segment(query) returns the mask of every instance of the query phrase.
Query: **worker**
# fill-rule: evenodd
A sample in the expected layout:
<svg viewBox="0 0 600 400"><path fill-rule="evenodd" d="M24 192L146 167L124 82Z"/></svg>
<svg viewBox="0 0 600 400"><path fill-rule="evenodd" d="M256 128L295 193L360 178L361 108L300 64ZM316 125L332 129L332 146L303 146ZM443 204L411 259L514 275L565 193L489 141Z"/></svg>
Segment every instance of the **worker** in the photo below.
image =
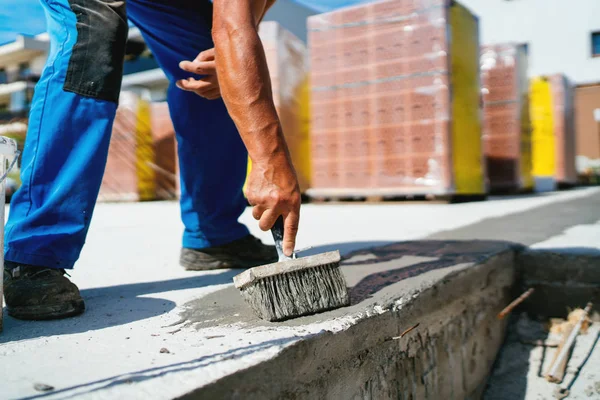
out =
<svg viewBox="0 0 600 400"><path fill-rule="evenodd" d="M84 302L77 287L64 273L74 267L85 241L105 167L113 122L119 98L129 18L140 30L147 44L170 81L167 98L177 139L181 181L181 213L184 229L180 262L186 270L251 267L278 260L275 249L260 242L237 220L247 205L243 192L248 154L253 166L247 182L246 196L261 230L269 230L280 215L284 218L284 253L292 255L299 223L300 195L297 179L272 98L270 79L263 48L257 33L258 25L273 0L96 0L41 0L46 16L51 45L45 68L37 85L32 103L21 171L22 186L13 197L5 235L4 293L8 314L16 318L37 320L70 317L84 312Z"/></svg>

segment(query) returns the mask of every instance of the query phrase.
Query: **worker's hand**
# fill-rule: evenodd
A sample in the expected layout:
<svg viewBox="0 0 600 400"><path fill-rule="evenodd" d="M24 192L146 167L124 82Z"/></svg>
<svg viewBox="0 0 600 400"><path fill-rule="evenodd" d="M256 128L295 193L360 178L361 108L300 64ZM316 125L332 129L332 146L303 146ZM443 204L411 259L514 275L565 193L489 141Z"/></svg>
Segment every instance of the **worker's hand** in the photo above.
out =
<svg viewBox="0 0 600 400"><path fill-rule="evenodd" d="M180 68L188 72L205 76L200 79L191 78L179 80L175 83L180 89L194 92L200 96L210 100L220 98L221 96L215 62L215 53L214 48L202 52L192 61L183 61L179 63Z"/></svg>
<svg viewBox="0 0 600 400"><path fill-rule="evenodd" d="M253 209L252 213L254 218L259 221L259 228L264 231L271 229L278 217L283 215L284 223L284 234L283 245L284 253L288 256L293 255L298 228L301 199L299 187L296 175L288 154L281 154L265 162L253 162L251 172L248 178L246 189L246 196Z"/></svg>

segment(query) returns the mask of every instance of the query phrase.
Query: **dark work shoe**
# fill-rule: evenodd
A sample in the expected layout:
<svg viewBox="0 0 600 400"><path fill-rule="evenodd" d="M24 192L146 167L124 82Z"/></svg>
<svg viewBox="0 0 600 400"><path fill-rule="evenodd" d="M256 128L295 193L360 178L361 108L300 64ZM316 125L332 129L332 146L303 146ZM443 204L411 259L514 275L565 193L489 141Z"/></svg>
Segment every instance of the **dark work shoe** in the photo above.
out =
<svg viewBox="0 0 600 400"><path fill-rule="evenodd" d="M277 253L274 246L264 244L257 238L251 235L249 235L228 244L202 249L181 248L180 264L187 270L209 270L227 268L249 268L278 261Z"/></svg>
<svg viewBox="0 0 600 400"><path fill-rule="evenodd" d="M84 302L76 285L67 278L63 269L58 269L30 266L25 266L7 262L4 267L4 293L8 314L14 318L26 320L43 320L64 318L81 314L85 308Z"/></svg>

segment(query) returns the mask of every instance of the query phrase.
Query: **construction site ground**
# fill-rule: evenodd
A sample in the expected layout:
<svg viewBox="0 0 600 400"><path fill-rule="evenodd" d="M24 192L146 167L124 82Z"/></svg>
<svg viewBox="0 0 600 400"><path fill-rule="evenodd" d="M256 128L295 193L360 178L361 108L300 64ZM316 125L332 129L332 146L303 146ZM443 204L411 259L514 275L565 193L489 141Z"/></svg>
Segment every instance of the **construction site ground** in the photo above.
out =
<svg viewBox="0 0 600 400"><path fill-rule="evenodd" d="M500 266L511 261L515 244L561 252L588 254L600 254L600 188L583 188L559 192L490 198L486 201L460 204L402 203L360 204L309 204L303 207L297 248L313 247L300 255L312 254L338 249L346 258L342 267L353 299L350 307L279 323L264 322L255 317L232 285L232 277L240 271L185 272L178 264L182 228L177 202L98 204L81 260L70 274L81 290L88 309L82 316L66 320L37 322L19 321L4 314L4 330L0 335L0 399L28 398L153 399L226 397L259 398L273 388L283 398L295 386L310 398L309 383L317 388L319 395L347 396L351 386L335 387L323 379L359 381L367 366L351 364L362 357L351 353L359 347L378 349L376 360L396 356L381 344L413 327L399 349L409 355L412 343L432 336L441 317L434 308L427 310L427 318L418 319L415 303L420 297L431 306L455 303L456 316L462 313L459 302L478 304L490 312L460 323L460 329L478 329L482 318L489 326L490 351L476 347L486 361L478 367L465 365L463 382L447 383L442 375L422 380L424 394L432 387L483 393L481 383L468 381L469 367L489 371L496 353L494 348L502 343L505 325L496 325L494 310L506 304L512 273ZM388 393L390 398L403 387L385 387L389 374L383 361L373 368L374 374L360 390L364 393ZM236 375L258 371L265 380L235 391ZM248 209L241 219L265 242L272 242L269 232L260 232ZM597 347L588 367L600 372ZM488 278L476 275L476 265L486 265ZM519 379L520 392L525 399L527 379ZM580 389L588 392L600 374ZM462 279L472 269L472 280ZM355 375L343 375L345 371L357 371ZM403 318L388 319L392 313ZM327 358L344 360L327 363Z"/></svg>

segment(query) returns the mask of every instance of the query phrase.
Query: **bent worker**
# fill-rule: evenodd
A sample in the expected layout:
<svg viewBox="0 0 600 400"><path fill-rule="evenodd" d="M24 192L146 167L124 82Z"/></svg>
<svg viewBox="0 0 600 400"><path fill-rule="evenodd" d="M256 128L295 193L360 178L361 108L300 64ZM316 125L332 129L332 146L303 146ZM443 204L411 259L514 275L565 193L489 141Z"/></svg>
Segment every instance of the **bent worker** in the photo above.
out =
<svg viewBox="0 0 600 400"><path fill-rule="evenodd" d="M84 303L78 289L65 275L65 269L72 269L84 244L104 171L120 89L129 18L141 31L147 43L170 82L167 98L177 139L181 181L181 216L185 227L180 262L187 270L252 267L278 260L275 249L260 242L238 220L246 205L242 190L246 176L247 154L251 159L253 167L247 183L246 196L261 229L268 231L281 214L285 224L284 251L289 256L293 251L299 222L300 194L297 180L274 105L264 52L256 28L273 0L159 0L127 0L127 15L124 0L41 0L46 12L51 47L47 62L34 94L21 170L22 186L13 197L5 235L4 294L9 315L22 319L47 319L68 317L84 312Z"/></svg>

